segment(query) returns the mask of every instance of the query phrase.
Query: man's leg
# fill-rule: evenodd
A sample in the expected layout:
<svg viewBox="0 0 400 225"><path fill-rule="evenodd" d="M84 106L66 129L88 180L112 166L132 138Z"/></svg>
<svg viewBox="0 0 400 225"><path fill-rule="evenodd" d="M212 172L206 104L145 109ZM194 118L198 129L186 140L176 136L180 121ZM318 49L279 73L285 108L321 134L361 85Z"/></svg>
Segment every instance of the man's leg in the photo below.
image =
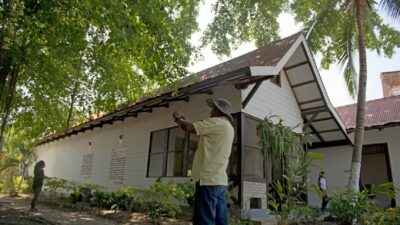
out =
<svg viewBox="0 0 400 225"><path fill-rule="evenodd" d="M227 216L227 210L226 195L225 197L226 191L227 186L216 186L217 190L217 198L216 215L216 219L215 224L218 225L228 225Z"/></svg>
<svg viewBox="0 0 400 225"><path fill-rule="evenodd" d="M324 195L322 199L322 204L321 208L322 212L324 212L328 203L328 196L326 195Z"/></svg>
<svg viewBox="0 0 400 225"><path fill-rule="evenodd" d="M33 197L31 203L31 209L35 209L36 203L39 197L42 187L37 187L33 189Z"/></svg>
<svg viewBox="0 0 400 225"><path fill-rule="evenodd" d="M216 210L217 200L215 193L214 186L201 186L197 183L196 182L195 203L194 210L193 225L215 225Z"/></svg>

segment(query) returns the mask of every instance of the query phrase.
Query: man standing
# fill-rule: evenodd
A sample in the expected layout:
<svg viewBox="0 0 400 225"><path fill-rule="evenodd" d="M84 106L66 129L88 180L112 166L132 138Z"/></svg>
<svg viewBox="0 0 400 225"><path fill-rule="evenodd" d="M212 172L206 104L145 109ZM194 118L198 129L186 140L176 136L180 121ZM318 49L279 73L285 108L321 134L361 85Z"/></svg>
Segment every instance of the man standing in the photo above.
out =
<svg viewBox="0 0 400 225"><path fill-rule="evenodd" d="M328 203L327 186L326 182L325 173L326 172L322 171L319 173L318 184L320 191L321 189L322 195L322 200L321 211L324 212Z"/></svg>
<svg viewBox="0 0 400 225"><path fill-rule="evenodd" d="M45 162L41 160L42 161L37 162L34 168L34 175L32 187L33 191L33 198L32 198L30 211L37 212L36 203L39 197L40 193L42 189L45 176L44 174Z"/></svg>
<svg viewBox="0 0 400 225"><path fill-rule="evenodd" d="M199 142L197 150L194 157L192 169L192 178L196 183L195 201L193 223L195 225L228 225L227 218L227 205L225 195L228 183L228 179L226 171L228 164L234 136L234 129L231 123L232 119L231 113L232 109L230 102L222 98L216 99L207 99L206 102L209 107L211 107L210 118L199 121L193 123L189 121L183 113L176 111L173 113L173 117L183 130L192 133L196 133L199 137Z"/></svg>

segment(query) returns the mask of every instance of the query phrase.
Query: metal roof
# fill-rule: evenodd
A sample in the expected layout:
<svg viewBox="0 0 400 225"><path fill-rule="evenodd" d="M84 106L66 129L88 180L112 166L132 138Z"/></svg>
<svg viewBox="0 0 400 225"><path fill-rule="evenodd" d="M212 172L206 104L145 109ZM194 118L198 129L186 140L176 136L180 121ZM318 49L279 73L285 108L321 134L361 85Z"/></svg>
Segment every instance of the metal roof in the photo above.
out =
<svg viewBox="0 0 400 225"><path fill-rule="evenodd" d="M366 102L365 115L365 120L364 125L365 129L370 129L381 128L389 126L400 125L400 96L394 96L368 101ZM345 124L348 131L354 131L356 124L356 116L357 104L352 104L335 108Z"/></svg>

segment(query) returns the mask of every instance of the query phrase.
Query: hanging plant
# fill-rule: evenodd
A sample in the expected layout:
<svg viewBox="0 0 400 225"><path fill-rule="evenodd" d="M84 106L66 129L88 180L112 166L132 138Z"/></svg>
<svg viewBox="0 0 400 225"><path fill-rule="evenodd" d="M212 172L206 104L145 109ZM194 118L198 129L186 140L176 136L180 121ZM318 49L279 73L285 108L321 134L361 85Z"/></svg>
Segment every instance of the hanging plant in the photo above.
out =
<svg viewBox="0 0 400 225"><path fill-rule="evenodd" d="M273 115L264 118L260 123L257 128L257 133L260 138L259 144L259 148L262 154L265 155L265 151L267 151L267 155L269 155L274 163L279 163L285 158L291 158L300 156L304 153L303 144L308 144L305 141L310 134L298 133L293 131L301 125L291 127L283 125L283 120L279 116ZM273 122L274 118L278 121L275 123Z"/></svg>

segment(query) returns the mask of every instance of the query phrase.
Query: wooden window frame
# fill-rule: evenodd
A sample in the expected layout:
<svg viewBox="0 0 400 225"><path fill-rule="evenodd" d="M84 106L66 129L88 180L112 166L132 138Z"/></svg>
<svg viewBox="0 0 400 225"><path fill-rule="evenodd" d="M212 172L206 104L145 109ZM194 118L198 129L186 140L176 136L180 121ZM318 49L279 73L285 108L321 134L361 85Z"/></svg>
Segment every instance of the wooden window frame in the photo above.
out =
<svg viewBox="0 0 400 225"><path fill-rule="evenodd" d="M179 151L170 151L169 147L170 135L171 130L176 129L181 129L177 126L173 126L175 127L170 127L162 129L152 131L150 134L150 141L148 158L147 169L146 177L149 178L155 178L164 177L168 178L179 177L188 177L187 174L188 157L189 145L188 147L189 141L189 136L188 132L185 132L184 139L184 148L182 152L183 156L182 157L182 173L181 175L177 176L173 175L171 176L167 176L168 158L168 154L170 153L181 152ZM166 140L165 146L162 153L153 153L151 152L152 148L153 138L155 132L166 131L164 130L168 131L166 133L165 141ZM151 176L149 175L151 156L157 154L162 154L163 156L163 162L161 176ZM186 171L186 175L182 174L185 173Z"/></svg>

